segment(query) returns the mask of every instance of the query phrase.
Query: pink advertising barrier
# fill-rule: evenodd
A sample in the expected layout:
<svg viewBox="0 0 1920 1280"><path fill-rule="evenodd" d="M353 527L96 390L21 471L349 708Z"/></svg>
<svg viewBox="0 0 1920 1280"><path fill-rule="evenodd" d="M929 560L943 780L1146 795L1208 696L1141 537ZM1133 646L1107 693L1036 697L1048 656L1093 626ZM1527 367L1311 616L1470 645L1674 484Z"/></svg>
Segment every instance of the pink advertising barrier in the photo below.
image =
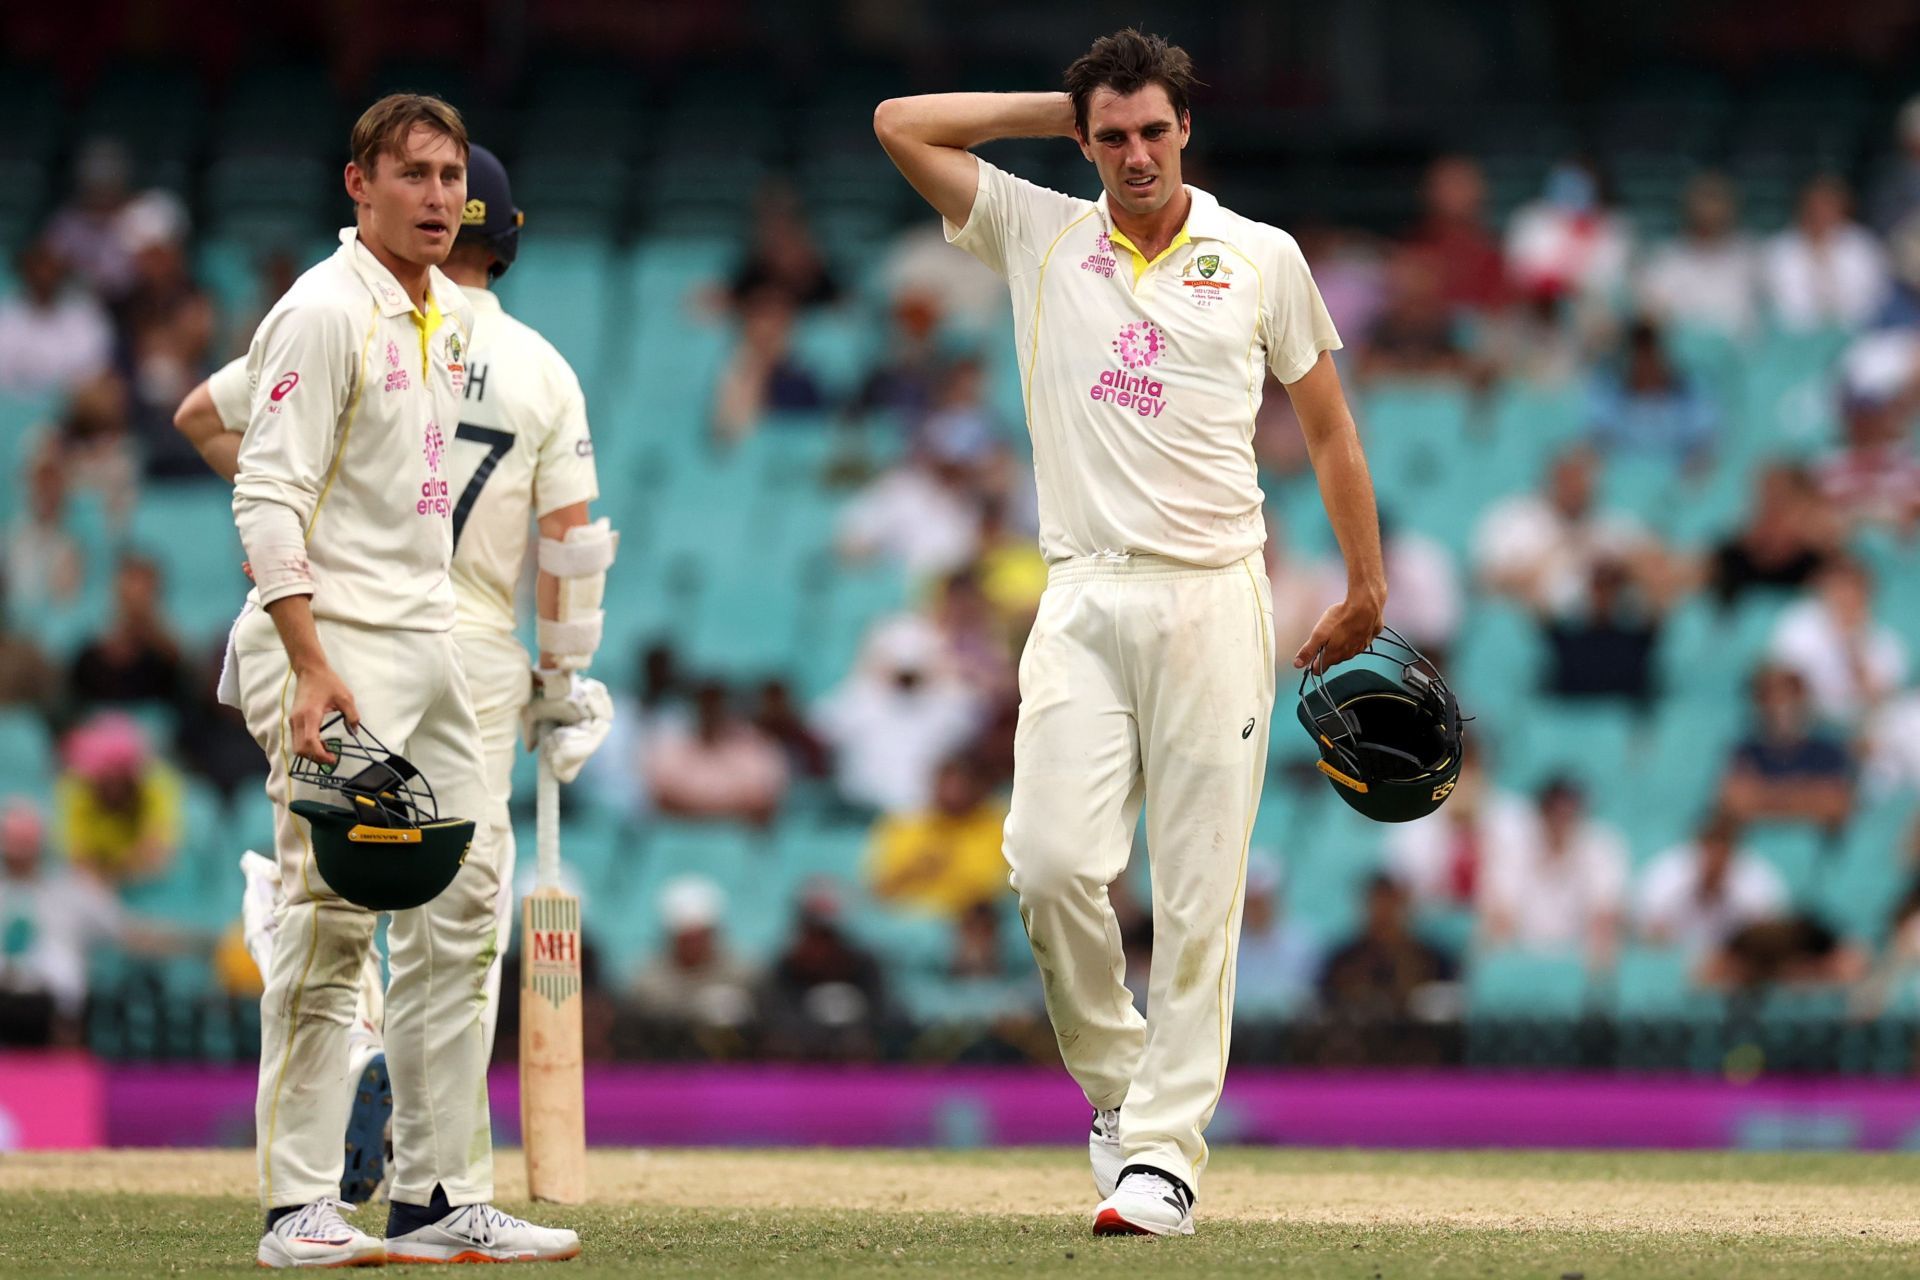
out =
<svg viewBox="0 0 1920 1280"><path fill-rule="evenodd" d="M0 1152L20 1150L83 1149L104 1146L109 1138L106 1122L107 1073L100 1064L82 1052L64 1053L0 1053Z"/></svg>

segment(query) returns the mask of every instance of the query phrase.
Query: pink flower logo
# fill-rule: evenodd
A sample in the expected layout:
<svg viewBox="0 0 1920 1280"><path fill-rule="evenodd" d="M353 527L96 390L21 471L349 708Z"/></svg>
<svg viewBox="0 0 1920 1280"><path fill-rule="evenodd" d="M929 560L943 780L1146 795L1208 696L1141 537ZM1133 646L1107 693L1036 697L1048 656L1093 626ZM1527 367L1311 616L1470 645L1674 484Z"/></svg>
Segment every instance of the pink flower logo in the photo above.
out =
<svg viewBox="0 0 1920 1280"><path fill-rule="evenodd" d="M1109 232L1102 231L1097 235L1095 246L1095 253L1108 253L1112 252Z"/></svg>
<svg viewBox="0 0 1920 1280"><path fill-rule="evenodd" d="M444 439L437 422L430 421L427 426L423 451L431 475L438 475L444 450Z"/></svg>
<svg viewBox="0 0 1920 1280"><path fill-rule="evenodd" d="M1153 365L1164 352L1166 345L1164 335L1152 322L1143 320L1126 325L1111 344L1113 351L1124 367L1130 370L1136 370Z"/></svg>
<svg viewBox="0 0 1920 1280"><path fill-rule="evenodd" d="M396 370L400 367L400 356L396 342L389 340L386 345L386 357L389 368Z"/></svg>

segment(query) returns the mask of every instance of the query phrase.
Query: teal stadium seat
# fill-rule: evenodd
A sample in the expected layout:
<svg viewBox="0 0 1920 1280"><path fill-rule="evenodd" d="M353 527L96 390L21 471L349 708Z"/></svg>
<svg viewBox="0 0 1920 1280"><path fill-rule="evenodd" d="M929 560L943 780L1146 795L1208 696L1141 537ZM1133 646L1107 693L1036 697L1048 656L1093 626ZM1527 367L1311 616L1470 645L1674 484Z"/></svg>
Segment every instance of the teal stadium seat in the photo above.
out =
<svg viewBox="0 0 1920 1280"><path fill-rule="evenodd" d="M1578 1018L1587 1008L1591 983L1583 961L1576 955L1504 949L1484 951L1471 958L1466 974L1466 992L1470 1016L1486 1018Z"/></svg>
<svg viewBox="0 0 1920 1280"><path fill-rule="evenodd" d="M23 708L0 706L0 780L0 792L22 794L43 803L57 769L54 739L38 714Z"/></svg>

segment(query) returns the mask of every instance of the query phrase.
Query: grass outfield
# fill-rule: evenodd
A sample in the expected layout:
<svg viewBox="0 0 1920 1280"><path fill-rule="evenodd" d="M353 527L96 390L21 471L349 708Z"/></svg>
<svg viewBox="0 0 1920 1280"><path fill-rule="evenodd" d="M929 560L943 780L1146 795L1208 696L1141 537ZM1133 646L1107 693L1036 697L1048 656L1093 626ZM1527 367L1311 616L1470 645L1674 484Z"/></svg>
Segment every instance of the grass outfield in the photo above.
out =
<svg viewBox="0 0 1920 1280"><path fill-rule="evenodd" d="M1373 1280L1419 1277L1666 1278L1920 1276L1920 1158L1883 1155L1768 1154L1400 1153L1227 1149L1216 1152L1192 1239L1093 1239L1087 1227L1093 1197L1080 1152L595 1151L590 1175L596 1202L576 1208L543 1207L540 1219L580 1230L586 1251L564 1274L723 1275L1167 1275L1255 1274ZM251 1194L250 1152L116 1152L0 1157L0 1275L213 1274L250 1267L260 1225ZM502 1204L528 1213L518 1153L501 1153Z"/></svg>

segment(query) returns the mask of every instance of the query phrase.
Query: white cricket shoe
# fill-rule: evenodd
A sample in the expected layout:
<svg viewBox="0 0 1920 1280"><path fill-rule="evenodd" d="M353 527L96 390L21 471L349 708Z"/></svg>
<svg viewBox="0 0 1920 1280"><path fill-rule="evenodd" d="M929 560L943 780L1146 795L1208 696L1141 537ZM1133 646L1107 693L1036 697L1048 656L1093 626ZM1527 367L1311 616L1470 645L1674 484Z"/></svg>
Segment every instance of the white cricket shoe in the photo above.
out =
<svg viewBox="0 0 1920 1280"><path fill-rule="evenodd" d="M1119 1108L1095 1111L1088 1140L1089 1155L1096 1192L1103 1199L1113 1195L1118 1184L1123 1164L1123 1156L1119 1132Z"/></svg>
<svg viewBox="0 0 1920 1280"><path fill-rule="evenodd" d="M262 1237L256 1255L258 1265L268 1268L378 1266L388 1261L385 1242L351 1227L341 1216L340 1210L353 1211L353 1207L331 1197L310 1203L280 1218Z"/></svg>
<svg viewBox="0 0 1920 1280"><path fill-rule="evenodd" d="M1123 1171L1118 1188L1097 1206L1092 1229L1096 1235L1190 1235L1194 1232L1191 1191L1178 1180L1145 1166L1133 1165Z"/></svg>
<svg viewBox="0 0 1920 1280"><path fill-rule="evenodd" d="M486 1204L461 1206L436 1223L387 1239L387 1259L394 1263L477 1263L568 1260L580 1255L580 1241L574 1230L537 1227Z"/></svg>

